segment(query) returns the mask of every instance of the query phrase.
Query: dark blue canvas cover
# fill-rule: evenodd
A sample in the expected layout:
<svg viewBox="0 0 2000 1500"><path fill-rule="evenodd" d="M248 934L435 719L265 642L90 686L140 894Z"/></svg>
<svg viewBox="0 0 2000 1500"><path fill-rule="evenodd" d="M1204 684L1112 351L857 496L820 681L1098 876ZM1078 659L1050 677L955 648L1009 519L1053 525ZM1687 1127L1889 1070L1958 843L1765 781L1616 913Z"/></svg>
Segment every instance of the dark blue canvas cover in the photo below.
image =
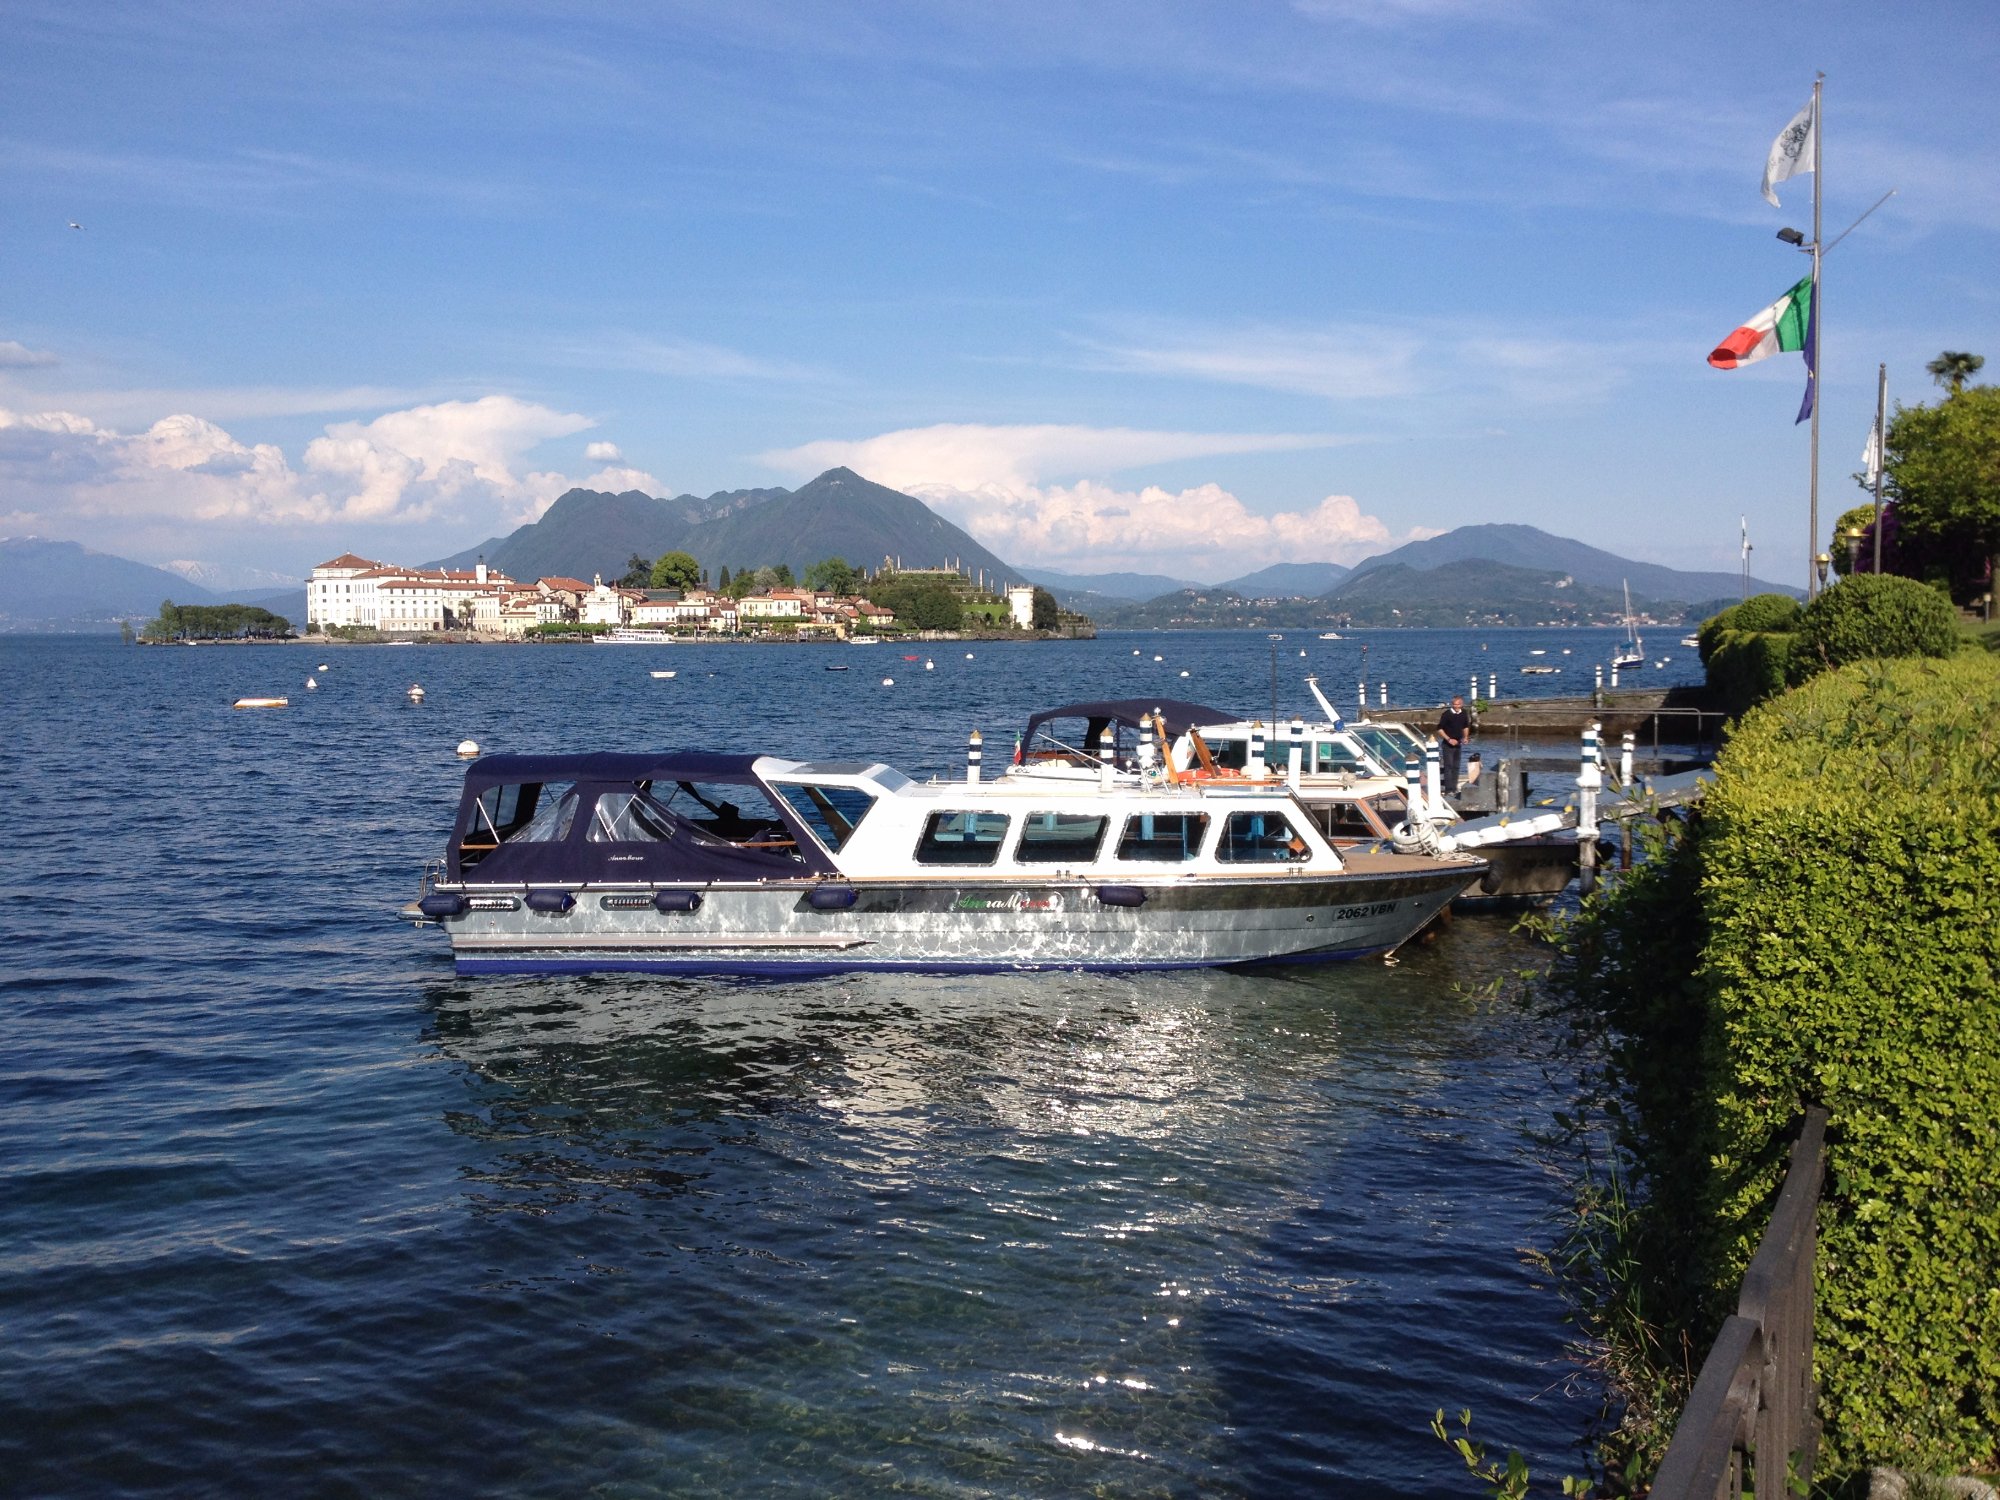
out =
<svg viewBox="0 0 2000 1500"><path fill-rule="evenodd" d="M771 795L752 771L752 755L602 753L585 755L492 755L468 768L448 859L449 878L481 884L696 883L791 879L838 872L801 828L780 799ZM509 785L551 787L572 786L578 801L562 837L530 841L515 835L467 863L469 845L491 838L478 805L482 792ZM777 816L752 823L729 819L718 809L698 817L660 806L682 783L753 788ZM651 837L615 840L604 836L608 823L629 827L633 819L599 820L598 801L625 808L631 795L657 786L660 800L643 800L641 822Z"/></svg>

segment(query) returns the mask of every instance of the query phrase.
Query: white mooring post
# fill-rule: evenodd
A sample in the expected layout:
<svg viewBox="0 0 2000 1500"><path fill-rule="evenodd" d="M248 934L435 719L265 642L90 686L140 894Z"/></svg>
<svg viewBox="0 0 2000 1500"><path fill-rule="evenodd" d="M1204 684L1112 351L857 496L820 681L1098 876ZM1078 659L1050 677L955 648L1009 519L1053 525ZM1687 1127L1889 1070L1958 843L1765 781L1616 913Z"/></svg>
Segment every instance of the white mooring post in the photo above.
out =
<svg viewBox="0 0 2000 1500"><path fill-rule="evenodd" d="M1619 669L1615 660L1611 667L1610 678L1610 686L1615 690L1619 685Z"/></svg>
<svg viewBox="0 0 2000 1500"><path fill-rule="evenodd" d="M1593 706L1601 706L1604 686L1604 666L1600 663L1595 666L1595 673L1593 693Z"/></svg>
<svg viewBox="0 0 2000 1500"><path fill-rule="evenodd" d="M1424 749L1425 791L1428 815L1435 817L1441 814L1444 808L1441 784L1441 748L1434 739L1427 742Z"/></svg>
<svg viewBox="0 0 2000 1500"><path fill-rule="evenodd" d="M1138 762L1142 774L1152 768L1155 758L1154 728L1151 717L1142 718L1138 747Z"/></svg>
<svg viewBox="0 0 2000 1500"><path fill-rule="evenodd" d="M1113 784L1115 764L1115 737L1112 725L1108 722L1101 731L1099 736L1098 753L1100 761L1100 790L1110 791Z"/></svg>
<svg viewBox="0 0 2000 1500"><path fill-rule="evenodd" d="M1622 737L1620 764L1620 781L1622 786L1629 789L1633 782L1633 768L1635 744L1635 735L1628 731Z"/></svg>
<svg viewBox="0 0 2000 1500"><path fill-rule="evenodd" d="M1497 673L1489 673L1488 682L1488 699L1497 701Z"/></svg>
<svg viewBox="0 0 2000 1500"><path fill-rule="evenodd" d="M1386 681L1378 683L1379 691L1379 705L1386 708L1388 704L1388 691Z"/></svg>
<svg viewBox="0 0 2000 1500"><path fill-rule="evenodd" d="M1364 715L1367 707L1367 692L1365 680L1358 682L1358 693L1357 700L1359 709Z"/></svg>
<svg viewBox="0 0 2000 1500"><path fill-rule="evenodd" d="M1478 674L1475 672L1471 674L1468 695L1468 700L1475 700L1479 697L1478 688Z"/></svg>
<svg viewBox="0 0 2000 1500"><path fill-rule="evenodd" d="M1269 774L1265 758L1266 733L1263 723L1253 722L1250 732L1248 751L1244 772L1247 777L1262 777Z"/></svg>
<svg viewBox="0 0 2000 1500"><path fill-rule="evenodd" d="M982 746L982 734L976 727L970 733L968 738L966 779L969 784L976 784L981 780Z"/></svg>
<svg viewBox="0 0 2000 1500"><path fill-rule="evenodd" d="M1413 834L1424 820L1423 785L1423 762L1415 756L1411 756L1405 761L1406 781L1406 825Z"/></svg>
<svg viewBox="0 0 2000 1500"><path fill-rule="evenodd" d="M1585 728L1582 739L1579 774L1577 779L1578 803L1579 886L1582 893L1588 896L1596 885L1598 829L1597 818L1597 794L1602 785L1602 774L1599 753L1599 725L1591 724Z"/></svg>

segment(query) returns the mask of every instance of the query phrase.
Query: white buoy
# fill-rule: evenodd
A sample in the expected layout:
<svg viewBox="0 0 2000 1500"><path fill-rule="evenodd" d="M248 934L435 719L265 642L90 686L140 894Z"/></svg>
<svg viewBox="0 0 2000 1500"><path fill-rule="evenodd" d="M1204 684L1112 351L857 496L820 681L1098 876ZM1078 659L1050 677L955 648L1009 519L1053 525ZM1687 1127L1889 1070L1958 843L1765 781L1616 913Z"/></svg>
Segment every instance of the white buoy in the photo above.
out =
<svg viewBox="0 0 2000 1500"><path fill-rule="evenodd" d="M1134 648L1132 652L1133 655L1142 655L1140 649Z"/></svg>
<svg viewBox="0 0 2000 1500"><path fill-rule="evenodd" d="M1307 651L1305 649L1301 649L1298 653L1300 657L1304 657L1307 655Z"/></svg>
<svg viewBox="0 0 2000 1500"><path fill-rule="evenodd" d="M1190 677L1190 672L1183 668L1178 675L1182 678L1186 678Z"/></svg>
<svg viewBox="0 0 2000 1500"><path fill-rule="evenodd" d="M328 664L322 663L318 666L317 670L323 672L329 670Z"/></svg>
<svg viewBox="0 0 2000 1500"><path fill-rule="evenodd" d="M317 686L316 678L309 675L306 680L305 685L308 690L316 690Z"/></svg>
<svg viewBox="0 0 2000 1500"><path fill-rule="evenodd" d="M412 703L421 703L425 696L425 690L418 684L413 683L406 694Z"/></svg>
<svg viewBox="0 0 2000 1500"><path fill-rule="evenodd" d="M457 744L456 753L460 758L469 759L476 758L480 753L480 747L475 740L467 738Z"/></svg>
<svg viewBox="0 0 2000 1500"><path fill-rule="evenodd" d="M885 687L890 687L894 686L894 679L891 677L884 677L880 684Z"/></svg>
<svg viewBox="0 0 2000 1500"><path fill-rule="evenodd" d="M1163 655L1155 654L1152 659L1156 663L1163 662Z"/></svg>
<svg viewBox="0 0 2000 1500"><path fill-rule="evenodd" d="M974 653L969 652L965 654L965 660L974 660L975 658Z"/></svg>
<svg viewBox="0 0 2000 1500"><path fill-rule="evenodd" d="M924 665L925 671L931 671L935 670L935 665L934 660L927 658Z"/></svg>

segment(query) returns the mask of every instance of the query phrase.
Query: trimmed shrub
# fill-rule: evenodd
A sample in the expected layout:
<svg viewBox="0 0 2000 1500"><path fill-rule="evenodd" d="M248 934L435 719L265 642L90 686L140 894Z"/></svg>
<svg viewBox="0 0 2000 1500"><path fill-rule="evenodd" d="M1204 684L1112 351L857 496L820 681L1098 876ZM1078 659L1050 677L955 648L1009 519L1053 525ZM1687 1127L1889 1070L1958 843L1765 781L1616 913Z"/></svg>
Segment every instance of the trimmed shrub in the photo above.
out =
<svg viewBox="0 0 2000 1500"><path fill-rule="evenodd" d="M1947 598L1922 582L1893 575L1860 574L1823 591L1800 615L1796 642L1788 664L1789 679L1794 685L1826 670L1862 660L1907 657L1951 657L1961 643L1956 615Z"/></svg>
<svg viewBox="0 0 2000 1500"><path fill-rule="evenodd" d="M1721 630L1707 662L1707 682L1713 704L1730 715L1740 715L1758 703L1785 690L1789 665L1798 638L1790 633L1741 630Z"/></svg>
<svg viewBox="0 0 2000 1500"><path fill-rule="evenodd" d="M1817 1364L1826 1437L1822 1471L1833 1477L1877 1461L1934 1473L1993 1468L2000 1459L2000 982L1994 945L2000 929L2000 664L1981 653L1947 661L1858 662L1746 714L1721 759L1700 830L1702 981L1707 1012L1703 1059L1709 1173L1704 1192L1711 1237L1700 1268L1719 1304L1732 1296L1764 1227L1804 1105L1818 1101L1830 1110L1828 1189L1821 1211Z"/></svg>
<svg viewBox="0 0 2000 1500"><path fill-rule="evenodd" d="M1724 631L1765 632L1790 632L1797 629L1801 612L1800 602L1788 595L1768 593L1751 597L1709 618L1698 631L1699 650L1704 666L1708 663Z"/></svg>

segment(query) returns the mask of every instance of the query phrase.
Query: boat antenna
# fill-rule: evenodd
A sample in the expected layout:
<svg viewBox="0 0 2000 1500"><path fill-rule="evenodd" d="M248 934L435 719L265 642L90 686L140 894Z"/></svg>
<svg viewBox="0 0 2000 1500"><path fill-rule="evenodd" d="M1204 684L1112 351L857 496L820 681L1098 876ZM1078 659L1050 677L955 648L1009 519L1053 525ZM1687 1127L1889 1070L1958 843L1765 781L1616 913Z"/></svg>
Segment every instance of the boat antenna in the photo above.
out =
<svg viewBox="0 0 2000 1500"><path fill-rule="evenodd" d="M1276 648L1274 643L1269 646L1270 656L1271 717L1269 721L1275 731L1277 719L1278 681L1276 662Z"/></svg>

